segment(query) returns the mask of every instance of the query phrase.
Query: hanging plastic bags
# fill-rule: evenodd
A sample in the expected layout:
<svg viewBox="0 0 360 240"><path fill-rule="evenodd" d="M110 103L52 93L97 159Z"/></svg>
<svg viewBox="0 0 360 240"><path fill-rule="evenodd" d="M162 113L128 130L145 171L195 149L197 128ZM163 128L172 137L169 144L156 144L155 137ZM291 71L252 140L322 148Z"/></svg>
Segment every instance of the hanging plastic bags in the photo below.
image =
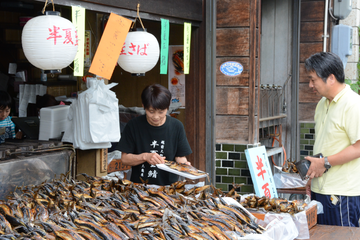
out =
<svg viewBox="0 0 360 240"><path fill-rule="evenodd" d="M118 101L114 92L109 89L117 85L117 83L107 84L106 86L103 80L91 79L87 78L89 88L78 95L78 99L73 102L70 107L68 117L67 119L69 123L62 140L64 142L72 142L75 148L79 148L83 150L90 149L94 149L107 148L111 147L111 142L118 142L120 139L120 135Z"/></svg>

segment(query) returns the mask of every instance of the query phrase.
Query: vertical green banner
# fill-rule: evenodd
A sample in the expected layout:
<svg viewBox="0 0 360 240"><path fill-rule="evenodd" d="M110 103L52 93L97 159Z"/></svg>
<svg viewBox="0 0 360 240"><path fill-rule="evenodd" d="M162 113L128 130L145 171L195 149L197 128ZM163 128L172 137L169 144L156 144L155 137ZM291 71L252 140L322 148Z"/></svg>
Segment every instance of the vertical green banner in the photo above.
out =
<svg viewBox="0 0 360 240"><path fill-rule="evenodd" d="M165 19L161 19L161 46L160 65L160 74L167 74L168 59L169 41L169 20Z"/></svg>
<svg viewBox="0 0 360 240"><path fill-rule="evenodd" d="M190 51L191 33L191 23L184 23L184 74L189 74L190 58Z"/></svg>
<svg viewBox="0 0 360 240"><path fill-rule="evenodd" d="M84 72L84 47L85 27L85 8L80 7L76 6L72 6L72 21L76 29L78 41L77 40L78 48L77 53L74 60L74 76L83 76Z"/></svg>

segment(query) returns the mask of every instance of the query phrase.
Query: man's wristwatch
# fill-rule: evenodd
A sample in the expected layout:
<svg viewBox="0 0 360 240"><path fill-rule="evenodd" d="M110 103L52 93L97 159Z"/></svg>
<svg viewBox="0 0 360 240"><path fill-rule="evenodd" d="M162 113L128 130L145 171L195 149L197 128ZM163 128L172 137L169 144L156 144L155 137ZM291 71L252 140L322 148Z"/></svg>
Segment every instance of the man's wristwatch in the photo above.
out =
<svg viewBox="0 0 360 240"><path fill-rule="evenodd" d="M331 164L328 162L328 158L326 157L324 157L325 162L324 165L324 166L326 169L324 173L325 173L331 168Z"/></svg>

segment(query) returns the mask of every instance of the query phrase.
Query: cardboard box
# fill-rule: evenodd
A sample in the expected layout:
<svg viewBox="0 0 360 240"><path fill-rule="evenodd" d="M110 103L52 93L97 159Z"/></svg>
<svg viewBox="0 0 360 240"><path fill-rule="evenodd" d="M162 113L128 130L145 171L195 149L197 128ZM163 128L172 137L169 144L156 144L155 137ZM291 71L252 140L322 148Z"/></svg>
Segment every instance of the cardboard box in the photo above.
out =
<svg viewBox="0 0 360 240"><path fill-rule="evenodd" d="M317 221L317 205L315 205L309 208L305 211L306 217L307 218L308 228L310 229L316 225ZM265 213L261 212L253 211L252 209L248 209L257 219L264 220L265 216Z"/></svg>
<svg viewBox="0 0 360 240"><path fill-rule="evenodd" d="M122 171L131 169L131 166L125 165L121 162L121 159L113 159L108 166L107 172L109 173L117 171Z"/></svg>

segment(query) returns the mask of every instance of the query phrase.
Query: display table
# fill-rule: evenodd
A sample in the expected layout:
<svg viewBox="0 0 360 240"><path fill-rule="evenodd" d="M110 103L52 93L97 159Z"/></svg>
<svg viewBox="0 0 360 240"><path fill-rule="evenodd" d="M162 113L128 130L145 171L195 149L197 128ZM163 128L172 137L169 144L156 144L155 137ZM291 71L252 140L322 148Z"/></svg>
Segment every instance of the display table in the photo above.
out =
<svg viewBox="0 0 360 240"><path fill-rule="evenodd" d="M277 188L277 192L280 193L296 194L306 194L306 190L305 187L302 187L298 188Z"/></svg>
<svg viewBox="0 0 360 240"><path fill-rule="evenodd" d="M349 239L353 240L360 239L360 228L354 227L343 227L339 226L323 225L317 225L312 228L311 228L309 232L310 234L310 239L308 240L328 240Z"/></svg>

